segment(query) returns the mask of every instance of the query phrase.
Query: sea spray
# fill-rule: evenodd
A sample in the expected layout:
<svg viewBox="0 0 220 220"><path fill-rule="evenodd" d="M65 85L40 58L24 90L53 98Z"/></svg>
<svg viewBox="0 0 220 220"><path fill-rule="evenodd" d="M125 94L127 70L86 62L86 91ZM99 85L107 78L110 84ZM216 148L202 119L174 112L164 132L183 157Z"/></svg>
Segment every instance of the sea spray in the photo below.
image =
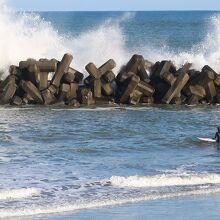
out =
<svg viewBox="0 0 220 220"><path fill-rule="evenodd" d="M120 23L131 18L130 14L128 13L116 20L108 19L101 25L84 33L83 33L76 37L66 35L62 35L53 27L51 23L46 21L36 13L16 12L6 6L4 2L1 2L0 17L0 33L1 37L0 46L1 49L0 54L0 69L3 70L7 75L9 65L16 64L21 60L25 60L30 57L33 58L38 59L43 57L60 59L65 52L71 52L74 56L74 67L85 73L84 66L90 61L94 61L98 66L110 57L117 60L118 68L126 62L129 57L129 53L126 49L124 35L120 26Z"/></svg>
<svg viewBox="0 0 220 220"><path fill-rule="evenodd" d="M55 29L51 23L46 21L36 13L15 12L6 5L4 1L0 1L0 33L1 37L0 46L0 69L7 73L8 66L12 64L17 64L20 60L24 60L30 57L37 59L43 57L60 59L65 52L73 53L74 57L73 66L80 71L85 73L84 67L87 63L92 61L98 65L111 58L117 62L116 73L120 68L129 58L134 52L142 54L148 59L154 62L158 60L169 59L173 61L178 67L187 62L193 63L193 68L200 69L207 64L213 67L216 71L220 72L220 37L219 39L220 30L219 26L220 20L220 16L214 16L210 18L208 34L203 41L193 47L188 51L175 52L165 44L163 48L152 47L150 42L142 42L142 45L138 44L126 46L126 35L121 24L135 18L135 13L125 12L122 16L115 18L111 18L104 20L102 24L92 28L76 36L62 35ZM144 44L148 46L143 47Z"/></svg>
<svg viewBox="0 0 220 220"><path fill-rule="evenodd" d="M4 3L1 3L0 16L0 33L1 37L0 46L0 67L6 74L9 65L13 64L17 64L22 59L26 59L32 57L39 59L41 57L55 57L60 58L64 52L69 51L68 47L63 44L64 38L55 30L54 30L49 22L45 22L39 15L31 13L15 12L7 7Z"/></svg>
<svg viewBox="0 0 220 220"><path fill-rule="evenodd" d="M220 19L220 15L215 15L210 17L208 21L208 25L205 25L206 31L206 35L202 41L197 44L193 45L190 50L185 50L177 52L172 49L165 44L162 48L158 48L150 46L149 41L146 47L140 48L141 53L147 58L154 62L165 59L170 60L178 67L182 66L186 62L192 63L192 67L199 71L204 65L208 65L212 67L215 71L220 72Z"/></svg>

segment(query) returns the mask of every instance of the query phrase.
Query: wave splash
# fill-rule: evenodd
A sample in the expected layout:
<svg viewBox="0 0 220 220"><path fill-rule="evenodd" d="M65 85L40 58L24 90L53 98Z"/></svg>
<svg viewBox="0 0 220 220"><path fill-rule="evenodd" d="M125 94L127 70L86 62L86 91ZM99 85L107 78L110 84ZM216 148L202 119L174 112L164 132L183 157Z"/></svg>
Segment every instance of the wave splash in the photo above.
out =
<svg viewBox="0 0 220 220"><path fill-rule="evenodd" d="M199 185L210 184L220 184L220 175L218 174L188 174L180 175L166 174L162 174L164 175L148 176L131 176L127 177L119 176L115 176L111 177L109 181L113 186L124 187L132 187L136 188L147 187L158 187L179 186Z"/></svg>
<svg viewBox="0 0 220 220"><path fill-rule="evenodd" d="M144 47L140 45L135 45L135 48L128 48L126 44L126 35L123 30L121 23L126 22L135 17L135 13L126 13L118 18L110 18L106 20L99 26L80 34L79 36L66 36L62 35L54 28L50 22L47 22L36 13L15 12L6 6L5 1L0 1L0 33L1 37L0 46L0 69L7 74L8 66L12 64L18 64L19 60L24 60L30 57L37 59L43 57L60 59L64 53L69 52L74 55L74 61L73 66L80 71L85 73L84 66L91 61L99 65L111 58L115 59L117 63L116 73L122 65L126 63L134 51L141 53L148 59L154 62L158 60L168 59L173 61L178 67L187 62L193 63L193 68L200 69L207 64L213 67L216 71L220 72L220 16L215 16L210 18L210 28L209 33L204 40L189 51L183 51L177 54L173 52L171 48L156 48Z"/></svg>

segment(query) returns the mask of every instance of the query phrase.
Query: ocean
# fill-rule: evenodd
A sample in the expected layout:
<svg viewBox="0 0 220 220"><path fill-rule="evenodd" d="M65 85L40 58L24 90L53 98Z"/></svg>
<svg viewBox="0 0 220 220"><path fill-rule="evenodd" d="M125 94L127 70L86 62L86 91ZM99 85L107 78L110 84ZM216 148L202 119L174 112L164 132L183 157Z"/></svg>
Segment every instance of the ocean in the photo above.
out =
<svg viewBox="0 0 220 220"><path fill-rule="evenodd" d="M159 220L200 219L218 220L220 213L220 148L218 144L200 142L197 137L214 137L220 118L219 106L168 106L159 105L146 107L127 107L120 106L105 108L82 108L78 109L30 106L19 108L5 106L0 108L0 219L21 219L54 220L75 219L85 220L90 219L123 220L150 219ZM21 59L47 57L60 59L66 51L74 55L73 67L85 73L84 66L90 62L100 65L112 57L117 63L116 73L125 62L135 53L142 54L147 59L153 62L165 59L171 60L179 67L186 61L192 62L194 68L199 69L207 63L220 73L220 12L203 11L129 12L45 12L25 13L15 12L3 5L0 15L0 66L4 77L10 64L17 64Z"/></svg>

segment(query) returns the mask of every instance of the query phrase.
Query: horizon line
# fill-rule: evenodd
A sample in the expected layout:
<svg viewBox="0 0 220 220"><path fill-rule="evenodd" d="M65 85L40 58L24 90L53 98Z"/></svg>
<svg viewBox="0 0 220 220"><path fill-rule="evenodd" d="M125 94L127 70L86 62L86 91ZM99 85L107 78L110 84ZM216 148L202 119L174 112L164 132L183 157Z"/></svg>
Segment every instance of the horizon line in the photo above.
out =
<svg viewBox="0 0 220 220"><path fill-rule="evenodd" d="M197 10L191 9L193 10L182 10L174 9L172 10L16 10L14 11L21 12L220 12L220 9L216 10L211 10L213 9L208 10L196 9Z"/></svg>

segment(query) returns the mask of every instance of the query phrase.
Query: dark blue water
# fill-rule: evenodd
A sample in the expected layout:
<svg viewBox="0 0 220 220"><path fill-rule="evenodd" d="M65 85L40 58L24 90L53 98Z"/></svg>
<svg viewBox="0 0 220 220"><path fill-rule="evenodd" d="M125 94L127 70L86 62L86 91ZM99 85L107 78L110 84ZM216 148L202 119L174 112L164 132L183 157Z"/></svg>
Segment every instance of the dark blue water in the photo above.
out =
<svg viewBox="0 0 220 220"><path fill-rule="evenodd" d="M125 108L127 107L66 109L29 106L25 108L0 107L0 218L25 219L121 219L131 220L136 219L219 219L220 197L220 151L218 145L199 141L196 137L213 137L220 118L219 106L182 107L168 106L152 106L140 108ZM207 33L218 33L218 28L213 29L212 24L219 21L214 18L219 12L140 12L136 13L108 12L64 12L45 12L40 14L46 21L50 21L54 28L61 34L78 39L79 44L88 43L86 48L89 56L96 57L91 49L95 42L101 47L105 42L106 37L112 38L117 35L114 41L121 42L120 35L125 40L125 44L117 44L121 49L111 46L113 42L109 42L111 50L106 51L110 54L116 52L120 55L124 55L124 49L130 51L143 49L141 45L148 45L158 49L165 46L170 50L179 51L188 51L194 46L206 42ZM85 58L85 50L81 56L80 50L75 54ZM103 34L103 26L108 29L107 34ZM214 57L218 57L218 47ZM215 35L217 44L219 35ZM92 40L87 42L90 35Z"/></svg>
<svg viewBox="0 0 220 220"><path fill-rule="evenodd" d="M134 46L139 47L140 44L148 44L152 46L159 47L165 43L173 49L178 50L189 49L194 45L203 40L207 33L207 31L210 25L210 18L216 15L219 15L219 12L201 11L175 11L155 12L126 12L130 14L131 18L121 23L127 42L127 46L134 47ZM48 12L41 12L40 14L46 21L50 21L56 29L58 29L61 33L66 34L79 35L95 28L103 24L103 22L109 19L116 20L126 15L125 12Z"/></svg>

